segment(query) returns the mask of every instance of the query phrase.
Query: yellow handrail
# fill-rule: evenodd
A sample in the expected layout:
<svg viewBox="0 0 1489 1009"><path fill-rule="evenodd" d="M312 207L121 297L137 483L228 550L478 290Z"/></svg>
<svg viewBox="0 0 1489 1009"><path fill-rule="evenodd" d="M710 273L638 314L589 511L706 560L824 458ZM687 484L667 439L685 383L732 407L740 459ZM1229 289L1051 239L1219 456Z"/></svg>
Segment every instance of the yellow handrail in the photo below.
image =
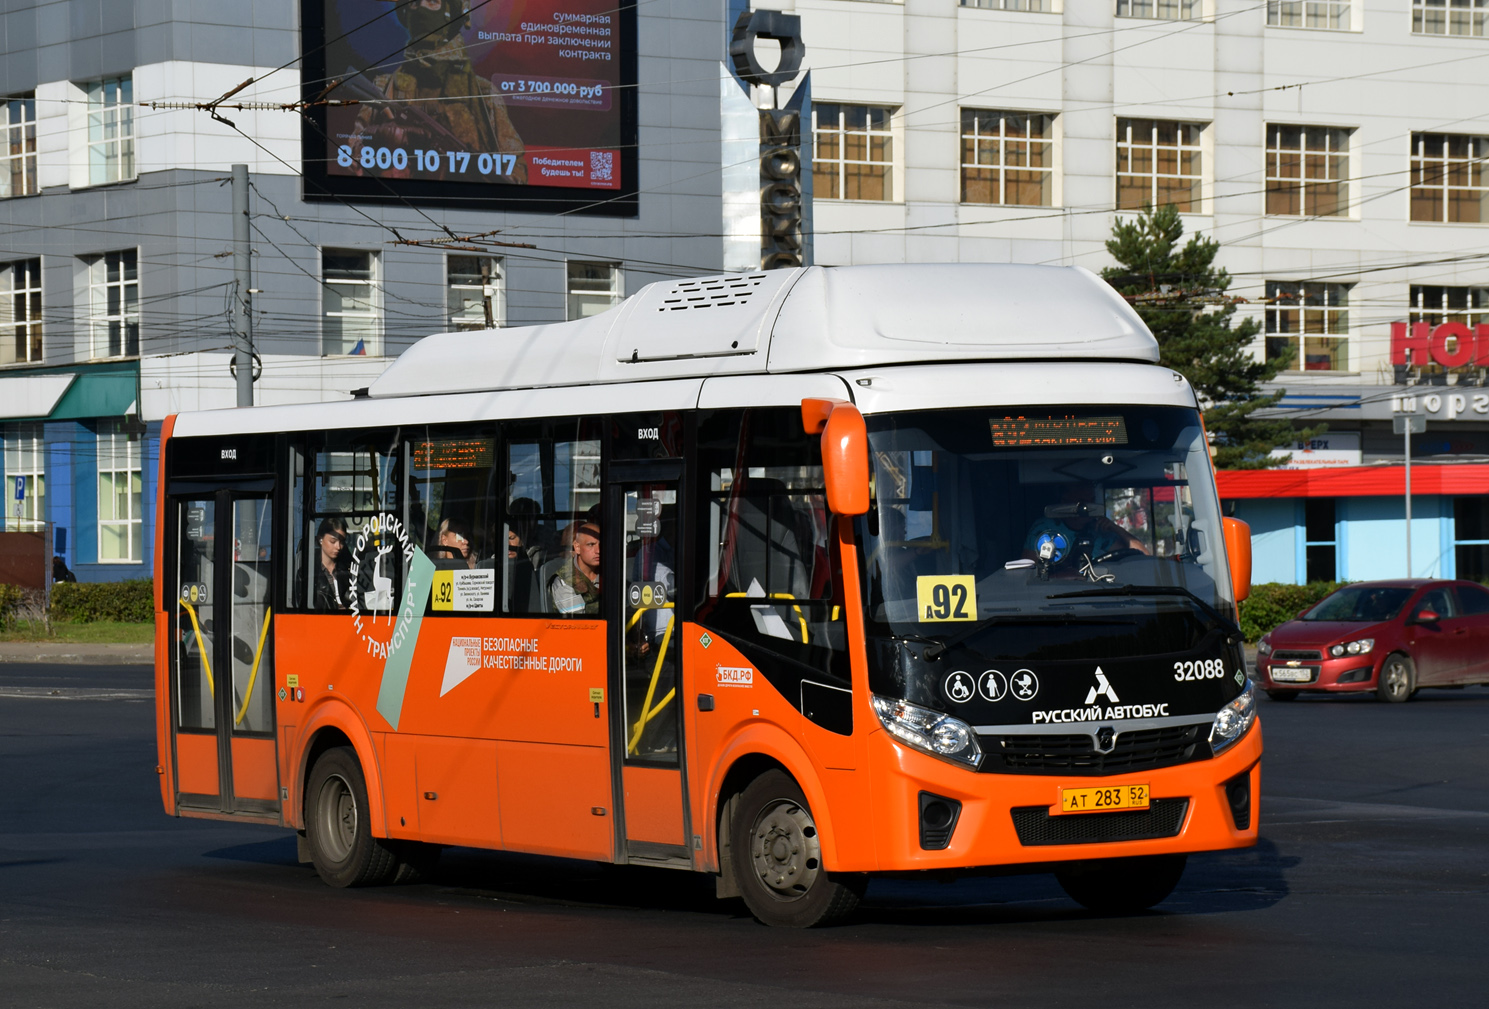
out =
<svg viewBox="0 0 1489 1009"><path fill-rule="evenodd" d="M670 702L675 694L675 687L658 704L654 710L650 707L665 658L667 647L674 629L675 619L669 619L661 644L658 650L656 662L643 703L642 711L633 731L633 735L628 745L628 754L635 754L646 724ZM667 603L660 609L672 609L672 603ZM636 617L632 616L631 625L634 625ZM645 610L637 609L637 616Z"/></svg>
<svg viewBox="0 0 1489 1009"><path fill-rule="evenodd" d="M265 618L253 663L243 703L235 719L235 725L241 724L245 716L255 688L256 680L272 614L272 607L266 607Z"/></svg>
<svg viewBox="0 0 1489 1009"><path fill-rule="evenodd" d="M181 598L180 604L186 608L191 620L210 695L215 698L215 688L209 662L208 653L203 643L201 631L196 612L189 602Z"/></svg>
<svg viewBox="0 0 1489 1009"><path fill-rule="evenodd" d="M787 593L768 593L763 596L740 592L725 594L724 598L748 598L759 599L763 598L798 601L798 597ZM808 624L800 607L793 602L793 608L799 620L801 626L802 644L809 644ZM811 602L816 600L805 600Z"/></svg>

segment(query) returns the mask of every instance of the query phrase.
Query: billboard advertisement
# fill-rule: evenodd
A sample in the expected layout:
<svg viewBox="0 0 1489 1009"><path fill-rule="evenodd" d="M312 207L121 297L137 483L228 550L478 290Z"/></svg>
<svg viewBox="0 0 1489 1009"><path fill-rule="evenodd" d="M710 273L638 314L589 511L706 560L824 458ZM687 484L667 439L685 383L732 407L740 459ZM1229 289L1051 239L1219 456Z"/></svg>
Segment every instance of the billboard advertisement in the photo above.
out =
<svg viewBox="0 0 1489 1009"><path fill-rule="evenodd" d="M476 208L635 214L635 3L612 0L303 0L303 92L309 107L303 136L307 199L347 197L378 201L459 204Z"/></svg>

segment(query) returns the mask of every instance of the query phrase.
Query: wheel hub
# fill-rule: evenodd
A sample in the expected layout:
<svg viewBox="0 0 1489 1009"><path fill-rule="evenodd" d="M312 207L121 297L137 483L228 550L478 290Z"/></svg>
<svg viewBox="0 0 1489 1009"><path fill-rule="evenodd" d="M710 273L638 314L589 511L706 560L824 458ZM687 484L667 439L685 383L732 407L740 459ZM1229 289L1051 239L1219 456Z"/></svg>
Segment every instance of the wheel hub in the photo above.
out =
<svg viewBox="0 0 1489 1009"><path fill-rule="evenodd" d="M357 824L357 810L355 797L348 783L339 776L331 776L322 785L318 805L320 833L324 837L328 855L338 861L345 859L351 852L355 843Z"/></svg>
<svg viewBox="0 0 1489 1009"><path fill-rule="evenodd" d="M809 812L800 803L782 799L764 810L757 819L751 835L752 861L757 876L773 896L785 900L794 900L804 896L811 889L821 872L820 844L814 823Z"/></svg>

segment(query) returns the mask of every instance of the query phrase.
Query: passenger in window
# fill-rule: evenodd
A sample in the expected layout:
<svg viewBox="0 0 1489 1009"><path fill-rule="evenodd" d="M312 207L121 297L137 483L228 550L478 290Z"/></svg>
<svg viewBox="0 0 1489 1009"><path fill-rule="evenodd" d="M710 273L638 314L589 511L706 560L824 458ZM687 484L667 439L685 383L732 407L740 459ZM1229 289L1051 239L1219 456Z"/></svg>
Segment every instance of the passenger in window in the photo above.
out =
<svg viewBox="0 0 1489 1009"><path fill-rule="evenodd" d="M572 539L572 555L550 582L549 593L557 612L568 615L598 615L601 589L600 560L600 528L597 523L585 520L575 528Z"/></svg>
<svg viewBox="0 0 1489 1009"><path fill-rule="evenodd" d="M468 568L476 567L476 558L470 542L470 528L468 524L458 519L447 518L441 521L437 535L437 541L434 551L435 558L446 558L465 561Z"/></svg>
<svg viewBox="0 0 1489 1009"><path fill-rule="evenodd" d="M346 524L341 518L333 516L322 520L318 528L316 539L318 550L314 589L314 609L325 611L343 611L349 609L351 598L350 581L345 549L346 539Z"/></svg>
<svg viewBox="0 0 1489 1009"><path fill-rule="evenodd" d="M537 502L524 496L512 500L508 506L508 559L514 561L524 558L534 568L541 566L544 559L538 519L541 512Z"/></svg>

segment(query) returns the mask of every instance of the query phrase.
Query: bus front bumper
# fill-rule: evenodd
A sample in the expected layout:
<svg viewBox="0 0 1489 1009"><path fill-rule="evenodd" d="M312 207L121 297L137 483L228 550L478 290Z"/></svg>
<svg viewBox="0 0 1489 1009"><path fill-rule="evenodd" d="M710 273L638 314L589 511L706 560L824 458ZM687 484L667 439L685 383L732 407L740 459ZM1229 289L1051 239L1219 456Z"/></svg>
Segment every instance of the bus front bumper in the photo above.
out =
<svg viewBox="0 0 1489 1009"><path fill-rule="evenodd" d="M1262 743L1260 718L1244 736L1218 756L1162 769L1102 776L978 773L903 746L886 733L877 731L869 741L876 847L872 860L878 871L951 870L1243 848L1256 844ZM1139 784L1148 786L1150 809L1060 814L1061 789L1114 788ZM870 867L843 865L844 870Z"/></svg>

